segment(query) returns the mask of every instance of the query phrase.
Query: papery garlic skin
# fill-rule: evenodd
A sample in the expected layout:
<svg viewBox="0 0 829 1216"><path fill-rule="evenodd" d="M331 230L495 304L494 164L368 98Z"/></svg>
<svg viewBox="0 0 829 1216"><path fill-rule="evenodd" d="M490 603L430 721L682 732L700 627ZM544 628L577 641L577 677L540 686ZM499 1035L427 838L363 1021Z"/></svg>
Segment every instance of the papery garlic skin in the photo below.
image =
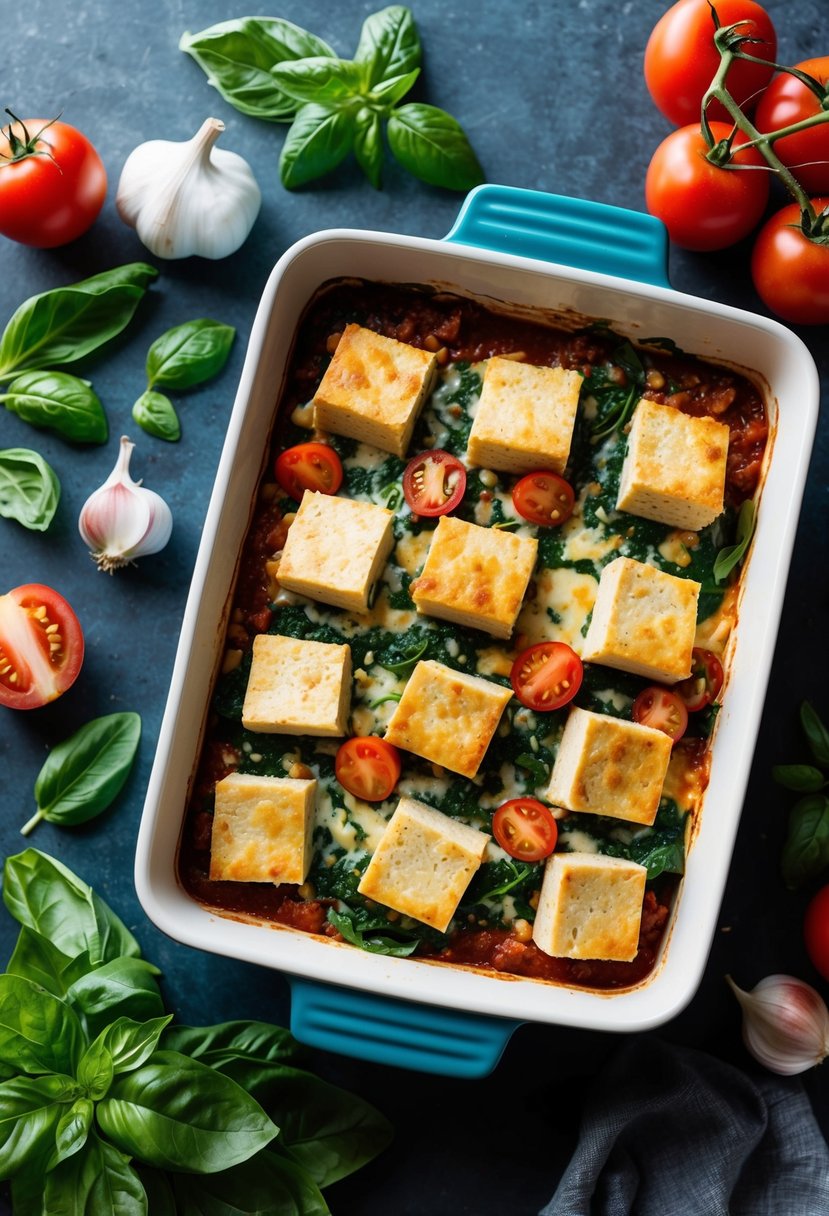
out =
<svg viewBox="0 0 829 1216"><path fill-rule="evenodd" d="M751 992L743 991L726 975L727 980L743 1010L743 1039L749 1052L770 1071L783 1075L797 1075L822 1062L829 1054L829 1010L819 993L808 984L792 976L776 974L761 980Z"/></svg>
<svg viewBox="0 0 829 1216"><path fill-rule="evenodd" d="M115 203L123 221L135 229L144 245L159 258L174 259L197 255L211 259L224 258L240 247L249 234L261 206L261 193L249 164L239 155L213 146L225 126L219 119L208 118L192 140L181 142L154 140L138 146L129 156L122 170Z"/></svg>
<svg viewBox="0 0 829 1216"><path fill-rule="evenodd" d="M118 460L109 477L86 501L79 515L79 530L99 568L111 574L114 570L133 563L139 557L158 552L168 543L172 529L172 515L169 507L162 497L133 480L129 472L130 459L135 446L126 436L121 436Z"/></svg>

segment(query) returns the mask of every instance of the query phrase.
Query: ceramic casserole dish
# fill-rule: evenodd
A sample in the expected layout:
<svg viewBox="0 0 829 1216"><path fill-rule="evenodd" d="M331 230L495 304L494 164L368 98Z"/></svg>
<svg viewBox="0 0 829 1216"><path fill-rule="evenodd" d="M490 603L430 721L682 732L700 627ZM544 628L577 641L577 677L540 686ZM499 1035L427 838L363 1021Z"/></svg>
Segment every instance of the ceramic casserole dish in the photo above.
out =
<svg viewBox="0 0 829 1216"><path fill-rule="evenodd" d="M198 554L137 844L136 885L143 908L160 929L185 944L284 971L292 986L291 1029L304 1042L371 1060L455 1075L482 1076L495 1065L514 1027L527 1020L625 1033L647 1029L671 1019L693 997L705 967L728 871L763 705L817 413L818 379L812 358L798 337L772 320L675 292L666 281L666 232L653 218L609 206L487 185L470 194L450 235L443 241L347 230L322 231L292 246L273 269L258 309ZM325 282L342 278L431 286L524 315L600 317L631 342L657 332L694 355L744 371L762 391L771 426L755 536L741 586L738 621L730 646L727 695L717 720L706 801L717 809L700 817L657 966L643 983L619 991L579 989L469 968L373 954L310 933L223 916L191 899L177 878L176 857L223 641L238 560L267 453L267 443L302 309Z"/></svg>

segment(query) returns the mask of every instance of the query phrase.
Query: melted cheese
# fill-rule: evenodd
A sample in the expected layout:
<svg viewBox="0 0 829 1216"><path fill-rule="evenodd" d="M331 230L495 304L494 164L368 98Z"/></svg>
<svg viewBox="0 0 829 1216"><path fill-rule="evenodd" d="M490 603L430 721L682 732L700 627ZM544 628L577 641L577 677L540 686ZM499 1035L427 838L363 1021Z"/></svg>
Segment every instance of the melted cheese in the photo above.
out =
<svg viewBox="0 0 829 1216"><path fill-rule="evenodd" d="M595 577L568 568L553 570L544 568L536 579L537 595L526 602L518 619L516 630L523 646L546 640L564 641L580 656L584 641L581 631L595 601L599 583ZM551 609L558 619L554 621L548 613L547 608Z"/></svg>

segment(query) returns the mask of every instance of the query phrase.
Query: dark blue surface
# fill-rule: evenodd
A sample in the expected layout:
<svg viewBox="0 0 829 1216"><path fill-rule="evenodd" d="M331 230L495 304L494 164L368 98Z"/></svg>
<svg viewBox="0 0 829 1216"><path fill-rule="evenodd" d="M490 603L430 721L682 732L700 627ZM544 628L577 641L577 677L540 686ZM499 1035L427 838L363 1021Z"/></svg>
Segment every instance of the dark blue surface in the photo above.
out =
<svg viewBox="0 0 829 1216"><path fill-rule="evenodd" d="M278 183L277 162L284 129L238 115L208 86L199 68L176 49L180 34L244 12L214 3L145 1L135 7L91 0L71 8L55 0L33 0L24 8L4 6L4 102L21 115L63 115L95 141L111 177L104 213L90 233L65 249L38 252L0 240L0 323L28 295L147 254L114 211L114 193L120 168L134 145L151 138L187 139L210 113L227 122L221 144L250 160L263 190L263 210L244 249L228 260L168 262L126 336L83 369L106 405L112 435L104 448L76 449L0 410L0 446L34 446L54 465L64 488L57 518L45 535L0 519L1 591L32 580L55 585L75 606L87 636L87 659L78 684L57 703L33 714L0 714L1 853L16 853L25 843L16 830L31 812L31 788L47 749L87 718L118 709L136 709L145 723L139 761L117 805L94 824L67 832L42 824L30 841L69 864L114 906L164 973L164 995L179 1019L201 1024L241 1016L287 1021L288 987L278 974L191 951L160 936L139 909L131 882L134 844L200 531L257 301L271 266L288 245L310 231L343 225L441 237L452 227L461 199L418 183L388 163L383 192L375 193L352 164L312 188L290 195ZM414 8L427 55L417 96L452 111L469 131L490 180L643 210L644 167L668 126L649 101L641 76L642 51L663 3L618 4L613 0L456 4L425 0ZM336 1215L533 1213L549 1195L577 1130L577 1094L615 1042L612 1036L529 1025L517 1031L493 1077L479 1082L446 1081L319 1053L318 1070L373 1100L394 1120L397 1143L379 1162L328 1194ZM826 678L827 434L823 426L818 437L765 711L735 858L709 966L697 998L663 1033L746 1066L737 1008L722 979L727 971L746 987L775 970L798 974L829 994L802 951L800 921L808 893L783 890L777 869L790 797L769 781L771 762L804 758L795 713L804 696L829 713ZM120 433L137 440L132 472L168 499L174 513L174 535L165 552L111 578L96 572L76 531L78 509L112 467ZM168 446L136 431L130 408L142 388L147 345L166 328L198 315L236 325L238 339L223 378L180 399L183 438ZM707 257L671 250L670 281L681 290L762 311L749 281L746 244ZM319 33L343 55L351 54L370 3L288 0L271 10ZM768 3L779 32L781 61L790 63L827 50L816 32L826 23L823 0ZM800 331L818 360L825 394L829 364L825 329ZM807 1081L826 1130L829 1121L826 1081L816 1072ZM0 955L8 958L16 927L0 912Z"/></svg>

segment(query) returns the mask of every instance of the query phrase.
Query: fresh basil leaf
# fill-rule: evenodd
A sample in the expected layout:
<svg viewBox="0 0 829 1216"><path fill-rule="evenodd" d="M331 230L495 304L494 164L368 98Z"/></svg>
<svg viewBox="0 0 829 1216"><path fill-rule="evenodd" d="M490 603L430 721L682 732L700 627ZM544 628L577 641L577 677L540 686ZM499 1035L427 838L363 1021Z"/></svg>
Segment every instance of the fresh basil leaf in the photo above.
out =
<svg viewBox="0 0 829 1216"><path fill-rule="evenodd" d="M174 1177L174 1187L180 1210L188 1216L278 1216L330 1216L330 1210L318 1187L303 1169L291 1160L269 1150L263 1150L247 1161L230 1169L198 1177Z"/></svg>
<svg viewBox="0 0 829 1216"><path fill-rule="evenodd" d="M140 946L121 921L93 891L59 861L32 847L7 859L4 867L3 900L9 912L20 924L30 927L50 939L57 948L72 957L87 952L92 968L122 956L140 956Z"/></svg>
<svg viewBox="0 0 829 1216"><path fill-rule="evenodd" d="M13 519L31 530L45 531L54 517L60 497L60 484L54 471L44 458L31 449L20 448L0 449L0 516Z"/></svg>
<svg viewBox="0 0 829 1216"><path fill-rule="evenodd" d="M301 107L288 133L280 157L280 178L286 188L293 189L330 172L345 158L353 145L354 127L352 118L344 111L311 103Z"/></svg>
<svg viewBox="0 0 829 1216"><path fill-rule="evenodd" d="M228 1077L174 1051L157 1051L149 1061L136 1070L116 1077L107 1097L97 1105L96 1115L100 1128L120 1150L158 1167L202 1173L226 1169L248 1159L271 1141L278 1130L255 1100Z"/></svg>
<svg viewBox="0 0 829 1216"><path fill-rule="evenodd" d="M38 811L21 830L25 833L41 819L65 826L85 822L99 814L109 806L123 787L131 770L140 738L141 720L138 714L131 712L119 712L92 720L51 750L36 780L34 790Z"/></svg>
<svg viewBox="0 0 829 1216"><path fill-rule="evenodd" d="M70 285L77 290L82 290L92 294L99 294L115 286L124 285L134 286L145 289L158 277L159 271L148 263L138 262L126 264L101 272Z"/></svg>
<svg viewBox="0 0 829 1216"><path fill-rule="evenodd" d="M90 1098L80 1097L60 1116L55 1133L55 1149L50 1161L50 1169L58 1164L83 1148L92 1126L94 1111L94 1103Z"/></svg>
<svg viewBox="0 0 829 1216"><path fill-rule="evenodd" d="M289 1031L281 1027L255 1021L232 1021L226 1023L205 1027L172 1026L163 1033L163 1046L186 1055L216 1069L223 1069L228 1061L241 1060L256 1066L269 1066L293 1061L302 1056L302 1050Z"/></svg>
<svg viewBox="0 0 829 1216"><path fill-rule="evenodd" d="M383 152L381 122L378 114L365 106L358 114L355 121L354 150L357 162L374 188L379 190L381 183ZM399 488L394 486L394 491Z"/></svg>
<svg viewBox="0 0 829 1216"><path fill-rule="evenodd" d="M54 1074L33 1078L19 1076L0 1085L0 1177L7 1178L30 1166L50 1150L54 1142L56 1128L68 1102L73 1101L78 1092L78 1085L71 1077Z"/></svg>
<svg viewBox="0 0 829 1216"><path fill-rule="evenodd" d="M811 794L796 803L790 813L787 838L782 853L782 871L785 884L791 889L796 889L821 873L829 863L829 798L821 794Z"/></svg>
<svg viewBox="0 0 829 1216"><path fill-rule="evenodd" d="M43 1199L48 1161L51 1150L51 1142L44 1147L39 1160L35 1159L22 1170L17 1172L10 1180L11 1199L14 1216L44 1216Z"/></svg>
<svg viewBox="0 0 829 1216"><path fill-rule="evenodd" d="M804 701L800 709L800 719L812 756L816 763L824 767L829 767L829 732L810 702Z"/></svg>
<svg viewBox="0 0 829 1216"><path fill-rule="evenodd" d="M76 1075L79 1083L87 1094L96 1101L104 1097L111 1085L114 1074L113 1059L100 1036L89 1046L78 1064Z"/></svg>
<svg viewBox="0 0 829 1216"><path fill-rule="evenodd" d="M808 765L793 764L789 765L777 765L772 767L772 774L775 781L786 788L800 792L816 792L823 788L826 782L820 770Z"/></svg>
<svg viewBox="0 0 829 1216"><path fill-rule="evenodd" d="M374 103L390 106L395 104L399 101L410 91L420 74L420 69L415 69L414 71L390 78L379 83L371 91L370 98Z"/></svg>
<svg viewBox="0 0 829 1216"><path fill-rule="evenodd" d="M278 86L288 95L300 103L313 102L323 105L336 107L360 94L364 83L364 74L362 68L354 62L325 56L286 62L274 67L272 74Z"/></svg>
<svg viewBox="0 0 829 1216"><path fill-rule="evenodd" d="M7 972L30 980L55 996L63 998L71 985L90 969L88 953L71 958L56 947L45 937L24 925L20 930L15 948L7 967Z"/></svg>
<svg viewBox="0 0 829 1216"><path fill-rule="evenodd" d="M113 959L78 979L67 991L67 1000L83 1014L91 1034L98 1035L112 1020L123 1016L140 1022L164 1015L163 1001L155 978L159 973L157 968L144 959L123 957Z"/></svg>
<svg viewBox="0 0 829 1216"><path fill-rule="evenodd" d="M394 110L388 118L387 133L390 149L397 160L416 177L432 185L465 192L484 181L482 168L460 124L451 116L437 107L420 103L409 103Z"/></svg>
<svg viewBox="0 0 829 1216"><path fill-rule="evenodd" d="M148 1205L148 1212L153 1216L178 1216L179 1212L175 1200L172 1184L171 1177L163 1172L136 1162L137 1173L146 1193Z"/></svg>
<svg viewBox="0 0 829 1216"><path fill-rule="evenodd" d="M175 442L179 440L181 433L180 421L172 402L163 394L147 389L135 402L132 409L132 418L146 433L169 442Z"/></svg>
<svg viewBox="0 0 829 1216"><path fill-rule="evenodd" d="M370 937L365 936L362 930L357 929L347 911L339 913L333 908L328 909L327 920L338 930L346 941L368 952L396 957L405 957L413 953L419 943L419 939L403 942L381 935Z"/></svg>
<svg viewBox="0 0 829 1216"><path fill-rule="evenodd" d="M111 1145L100 1139L93 1128L83 1146L47 1174L43 1200L43 1212L53 1216L147 1216L147 1199L137 1173L123 1156Z"/></svg>
<svg viewBox="0 0 829 1216"><path fill-rule="evenodd" d="M208 80L230 104L242 113L272 121L291 121L297 112L297 103L277 86L272 69L283 62L311 57L334 56L334 51L322 40L284 19L264 17L247 17L216 24L196 34L184 33L178 48L190 55L207 74Z"/></svg>
<svg viewBox="0 0 829 1216"><path fill-rule="evenodd" d="M4 974L0 978L0 1059L6 1069L13 1068L15 1073L24 1072L33 1075L52 1073L72 1074L85 1047L83 1030L75 1012L66 1002L41 989L31 981L22 977Z"/></svg>
<svg viewBox="0 0 829 1216"><path fill-rule="evenodd" d="M33 426L54 430L65 438L82 443L105 443L108 436L108 426L103 407L96 393L85 381L66 373L49 371L26 372L14 379L0 398L8 410Z"/></svg>
<svg viewBox="0 0 829 1216"><path fill-rule="evenodd" d="M417 29L411 12L407 7L394 5L372 14L364 21L357 49L354 58L358 62L367 64L369 69L369 85L373 86L380 82L409 73L419 68L421 63L421 45Z"/></svg>
<svg viewBox="0 0 829 1216"><path fill-rule="evenodd" d="M97 1040L107 1051L111 1059L113 1068L115 1074L131 1071L147 1061L158 1046L162 1033L172 1020L172 1014L140 1022L125 1017L119 1018L104 1028Z"/></svg>
<svg viewBox="0 0 829 1216"><path fill-rule="evenodd" d="M236 332L233 327L207 318L201 318L181 324L168 330L151 344L145 365L149 388L160 386L167 389L182 390L202 383L216 376L225 366Z"/></svg>
<svg viewBox="0 0 829 1216"><path fill-rule="evenodd" d="M743 559L749 546L754 530L756 518L756 511L754 502L748 498L742 504L738 513L735 543L720 550L713 564L713 575L716 583L721 582Z"/></svg>

